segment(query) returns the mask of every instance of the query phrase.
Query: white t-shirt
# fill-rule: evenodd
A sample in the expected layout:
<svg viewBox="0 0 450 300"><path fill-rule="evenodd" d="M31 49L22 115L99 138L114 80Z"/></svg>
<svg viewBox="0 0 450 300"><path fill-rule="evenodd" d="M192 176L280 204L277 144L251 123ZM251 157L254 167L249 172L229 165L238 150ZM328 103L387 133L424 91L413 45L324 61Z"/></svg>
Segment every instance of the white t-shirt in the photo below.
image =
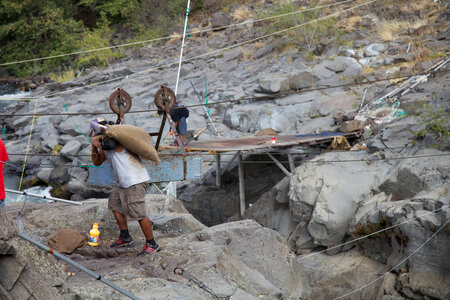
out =
<svg viewBox="0 0 450 300"><path fill-rule="evenodd" d="M118 186L122 188L127 188L133 185L145 182L150 179L147 170L143 164L139 156L123 148L119 153L113 150L103 150L109 162L111 163L115 178Z"/></svg>

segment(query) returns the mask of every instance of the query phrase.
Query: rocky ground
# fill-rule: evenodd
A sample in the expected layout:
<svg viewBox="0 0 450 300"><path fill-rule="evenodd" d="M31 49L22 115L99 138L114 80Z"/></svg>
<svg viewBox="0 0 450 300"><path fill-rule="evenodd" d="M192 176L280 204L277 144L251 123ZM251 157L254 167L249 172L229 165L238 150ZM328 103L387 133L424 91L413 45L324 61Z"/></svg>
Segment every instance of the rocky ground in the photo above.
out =
<svg viewBox="0 0 450 300"><path fill-rule="evenodd" d="M349 299L449 299L450 265L446 259L450 253L449 200L450 163L448 133L450 82L448 72L436 74L399 99L399 106L373 102L396 87L397 80L378 81L386 78L423 72L448 55L448 11L444 2L420 1L405 10L395 10L399 21L418 16L429 22L416 28L399 29L392 41L375 34L390 9L361 7L357 14L347 13L338 22L351 46L319 46L312 59L300 48L288 47L288 39L268 38L196 58L196 56L263 35L254 24L206 33L187 40L178 96L184 105L199 104L191 83L204 97L206 80L209 102L264 96L272 97L263 101L245 100L218 104L210 107L212 119L222 136L235 137L254 134L262 129L271 128L281 134L305 134L342 130L363 130L362 137L349 143L363 150L325 152L321 147L297 149L295 170L289 178L274 164L248 163L246 167L246 186L247 210L243 220L239 218L237 171L234 165L223 177L221 189L216 188L214 166L205 164L203 178L178 184L178 199L161 195L147 195L148 214L153 221L162 251L150 257L135 257L144 244L137 223L131 222L131 231L137 242L134 247L117 251L106 247L117 235L115 221L105 207L108 190L88 185L88 170L79 166L90 163L90 145L83 135L88 132L90 118L101 116L113 119L106 99L116 88L123 88L133 97L133 110L154 109L153 94L161 84L175 85L179 40L162 45L142 47L105 70L87 69L81 77L62 83L44 84L33 90L31 96L38 97L36 113L57 113L36 118L20 115L34 113L35 102L14 102L1 111L15 115L1 120L7 131L5 144L10 154L10 164L6 166L7 176L18 181L30 137L30 146L25 171L27 184L52 185L56 196L84 202L83 206L56 204L17 203L8 205L8 218L1 216L0 254L0 272L7 270L0 278L0 295L14 299L108 299L125 297L71 267L61 263L14 235L17 228L44 243L60 229L72 229L85 236L95 221L100 223L101 245L95 248L85 245L68 256L143 299L211 299L211 295L184 277L173 273L175 267L183 268L220 296L228 296L232 299L332 299L350 293ZM211 17L207 22L192 25L192 31L236 21L237 11L245 9L254 14L256 7L241 5ZM125 114L126 123L157 131L161 120L153 111ZM428 127L431 123L416 116L424 110L424 103L435 109L431 119L444 120L440 128L427 131L424 138L417 138L413 133ZM189 129L191 134L199 131L207 122L202 107L190 108ZM377 81L368 85L335 86L354 83L362 79ZM210 127L199 139L213 139L214 133ZM66 112L65 105L72 114L102 112L94 115L57 115ZM263 156L249 156L246 161L268 160ZM355 242L350 241L392 227ZM443 117L435 112L440 107ZM311 86L320 90L307 91Z"/></svg>

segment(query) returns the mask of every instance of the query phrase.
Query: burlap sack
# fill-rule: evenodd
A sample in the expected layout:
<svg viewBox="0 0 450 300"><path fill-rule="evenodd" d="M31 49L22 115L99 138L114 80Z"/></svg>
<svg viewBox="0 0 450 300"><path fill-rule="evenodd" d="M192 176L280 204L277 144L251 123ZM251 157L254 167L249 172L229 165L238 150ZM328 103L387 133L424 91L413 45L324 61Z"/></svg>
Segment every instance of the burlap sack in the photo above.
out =
<svg viewBox="0 0 450 300"><path fill-rule="evenodd" d="M115 139L117 141L124 147L128 150L138 155L142 158L154 161L158 164L161 163L157 152L153 145L152 146L150 135L143 129L139 127L130 125L111 125L105 135L106 137Z"/></svg>
<svg viewBox="0 0 450 300"><path fill-rule="evenodd" d="M52 237L48 240L48 245L56 251L62 253L70 254L76 249L83 246L85 238L81 234L74 230L70 229L61 229Z"/></svg>

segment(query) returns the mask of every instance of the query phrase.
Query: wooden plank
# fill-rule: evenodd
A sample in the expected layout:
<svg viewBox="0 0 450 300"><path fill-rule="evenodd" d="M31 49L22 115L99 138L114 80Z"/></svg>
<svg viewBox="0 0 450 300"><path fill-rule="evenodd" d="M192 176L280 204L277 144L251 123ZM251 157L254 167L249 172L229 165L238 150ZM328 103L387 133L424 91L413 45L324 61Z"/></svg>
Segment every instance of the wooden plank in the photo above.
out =
<svg viewBox="0 0 450 300"><path fill-rule="evenodd" d="M239 152L238 159L238 165L239 181L239 185L240 205L240 214L242 218L245 212L245 193L244 174L244 168L242 160L242 156Z"/></svg>
<svg viewBox="0 0 450 300"><path fill-rule="evenodd" d="M359 136L360 132L356 132L352 133L321 134L309 135L278 135L276 138L276 143L272 145L272 136L256 136L241 138L233 138L235 139L227 138L219 138L211 140L199 141L192 141L184 150L191 152L196 151L203 151L216 154L221 152L242 151L248 151L256 149L266 149L269 151L282 147L286 147L303 144L307 144L309 145L330 142L333 138L338 136L353 137ZM160 149L178 149L174 146L160 146Z"/></svg>
<svg viewBox="0 0 450 300"><path fill-rule="evenodd" d="M219 187L221 186L221 157L220 153L216 155L217 162L216 171L216 186Z"/></svg>

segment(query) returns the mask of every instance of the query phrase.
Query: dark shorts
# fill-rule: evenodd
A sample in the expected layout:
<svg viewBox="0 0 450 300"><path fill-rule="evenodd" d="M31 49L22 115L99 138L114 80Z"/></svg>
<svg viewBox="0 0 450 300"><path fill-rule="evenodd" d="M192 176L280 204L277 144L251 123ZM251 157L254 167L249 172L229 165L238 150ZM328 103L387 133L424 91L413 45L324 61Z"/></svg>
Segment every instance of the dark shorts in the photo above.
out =
<svg viewBox="0 0 450 300"><path fill-rule="evenodd" d="M187 122L185 117L181 117L178 121L177 128L176 128L177 130L180 135L186 135L187 133Z"/></svg>
<svg viewBox="0 0 450 300"><path fill-rule="evenodd" d="M141 183L128 187L130 188L123 188L116 186L114 186L111 193L109 197L108 206L110 210L116 211L124 215L128 219L135 219L140 220L144 219L147 215L146 210L145 200L146 190L148 186L148 183Z"/></svg>

